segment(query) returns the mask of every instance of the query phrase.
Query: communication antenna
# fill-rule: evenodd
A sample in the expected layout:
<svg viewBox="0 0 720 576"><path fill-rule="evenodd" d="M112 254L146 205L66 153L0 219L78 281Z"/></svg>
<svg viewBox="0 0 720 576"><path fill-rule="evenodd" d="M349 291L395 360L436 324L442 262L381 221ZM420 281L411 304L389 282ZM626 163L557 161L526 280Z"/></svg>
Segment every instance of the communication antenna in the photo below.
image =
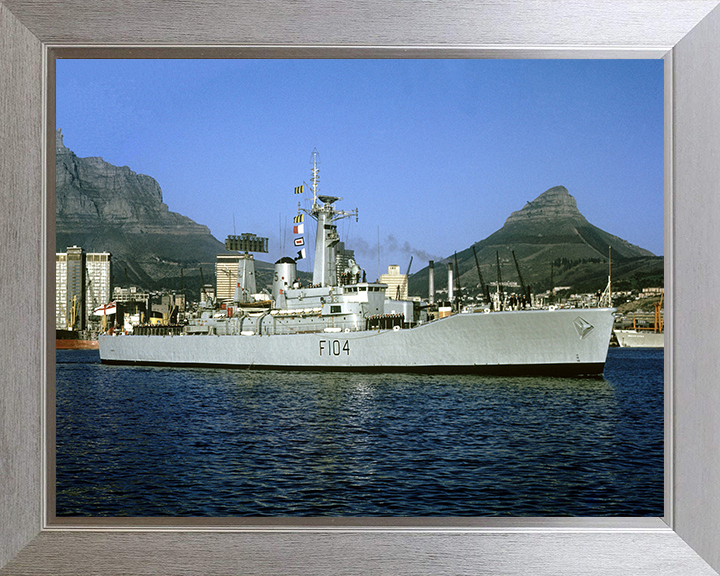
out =
<svg viewBox="0 0 720 576"><path fill-rule="evenodd" d="M311 188L313 195L313 210L317 207L318 194L319 186L319 170L318 166L319 160L319 154L316 148L314 148L312 153L313 159L312 161L313 163L311 183L312 182Z"/></svg>

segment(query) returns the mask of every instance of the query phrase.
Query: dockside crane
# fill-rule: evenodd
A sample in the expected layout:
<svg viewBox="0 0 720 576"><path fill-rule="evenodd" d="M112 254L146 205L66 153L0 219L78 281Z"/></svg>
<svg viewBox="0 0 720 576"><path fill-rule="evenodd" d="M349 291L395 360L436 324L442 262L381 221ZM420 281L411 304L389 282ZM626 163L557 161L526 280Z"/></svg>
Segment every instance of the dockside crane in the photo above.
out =
<svg viewBox="0 0 720 576"><path fill-rule="evenodd" d="M473 246L473 251L475 259L477 271L478 272L479 280L482 292L487 302L490 303L491 301L488 287L485 283L481 272L478 258L474 244Z"/></svg>
<svg viewBox="0 0 720 576"><path fill-rule="evenodd" d="M497 282L498 292L497 290L499 301L499 309L501 310L503 309L504 293L502 286L501 265L500 267L499 253L500 252L496 251L497 271Z"/></svg>
<svg viewBox="0 0 720 576"><path fill-rule="evenodd" d="M459 278L459 269L457 257L457 252L455 252L454 257L454 281L456 290L456 294L455 301L457 311L461 311L460 310L462 303L462 289Z"/></svg>
<svg viewBox="0 0 720 576"><path fill-rule="evenodd" d="M528 303L531 301L531 297L529 287L526 287L522 277L520 269L514 250L511 251L516 268L519 280L521 286L522 294Z"/></svg>
<svg viewBox="0 0 720 576"><path fill-rule="evenodd" d="M201 280L201 294L205 294L205 301L207 305L212 308L214 304L211 300L208 294L205 289L205 285L202 268L201 267L199 268Z"/></svg>

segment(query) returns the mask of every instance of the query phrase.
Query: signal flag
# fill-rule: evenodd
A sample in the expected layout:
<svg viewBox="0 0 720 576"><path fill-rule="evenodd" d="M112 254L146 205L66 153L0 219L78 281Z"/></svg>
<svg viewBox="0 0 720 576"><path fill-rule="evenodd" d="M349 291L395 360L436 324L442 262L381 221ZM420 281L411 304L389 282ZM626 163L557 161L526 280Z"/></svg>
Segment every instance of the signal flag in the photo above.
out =
<svg viewBox="0 0 720 576"><path fill-rule="evenodd" d="M304 191L304 185L299 186L294 188L294 193L297 194L302 194Z"/></svg>
<svg viewBox="0 0 720 576"><path fill-rule="evenodd" d="M302 248L301 250L296 253L298 254L297 258L294 259L296 260L303 259L306 257L305 248Z"/></svg>
<svg viewBox="0 0 720 576"><path fill-rule="evenodd" d="M302 223L304 220L304 214L299 214L298 216L294 217L294 222L295 224Z"/></svg>
<svg viewBox="0 0 720 576"><path fill-rule="evenodd" d="M303 246L304 244L304 239L303 237L299 237L299 238L294 239L294 245L297 246Z"/></svg>
<svg viewBox="0 0 720 576"><path fill-rule="evenodd" d="M296 234L303 234L304 232L304 224L301 224L293 226L293 233Z"/></svg>

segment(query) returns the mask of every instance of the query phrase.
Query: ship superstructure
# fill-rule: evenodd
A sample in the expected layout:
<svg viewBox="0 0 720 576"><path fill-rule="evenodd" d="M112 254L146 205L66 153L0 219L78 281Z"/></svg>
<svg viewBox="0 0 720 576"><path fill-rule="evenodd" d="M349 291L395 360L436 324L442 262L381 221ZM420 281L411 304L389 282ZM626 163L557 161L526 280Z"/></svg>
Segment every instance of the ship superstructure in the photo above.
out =
<svg viewBox="0 0 720 576"><path fill-rule="evenodd" d="M565 310L527 310L455 313L429 321L423 307L412 301L389 300L386 295L387 284L366 281L365 274L353 259L342 260L335 251L340 241L336 221L358 215L358 210L344 211L334 207L342 198L319 194L318 155L314 151L312 174L312 206L308 209L298 208L297 226L302 226L305 215L317 221L312 285L306 286L298 280L296 260L304 256L304 248L298 252L298 258L283 257L275 263L271 300L266 302L250 297L251 257L246 253L245 266L239 268L236 295L222 314L207 309L186 325L182 333L145 333L137 328L132 335L100 336L100 354L102 362L168 365L200 365L279 369L489 373L578 375L603 373L614 316L612 307ZM247 243L225 243L232 249L247 249ZM338 269L339 260L347 264Z"/></svg>

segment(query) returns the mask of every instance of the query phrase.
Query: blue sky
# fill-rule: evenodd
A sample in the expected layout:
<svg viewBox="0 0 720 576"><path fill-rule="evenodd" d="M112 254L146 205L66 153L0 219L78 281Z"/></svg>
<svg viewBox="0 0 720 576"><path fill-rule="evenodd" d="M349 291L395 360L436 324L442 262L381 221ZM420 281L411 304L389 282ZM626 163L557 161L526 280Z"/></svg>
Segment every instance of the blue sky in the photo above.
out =
<svg viewBox="0 0 720 576"><path fill-rule="evenodd" d="M379 236L381 274L392 263L405 269L412 254L414 271L472 245L500 228L511 213L553 186L564 185L576 199L580 211L594 225L662 256L663 252L663 64L662 60L57 60L57 126L63 130L65 144L80 157L96 156L157 179L169 208L207 226L219 241L235 232L250 232L269 237L269 262L293 252L291 228L298 200L292 188L310 180L312 149L317 148L320 159L320 193L345 198L336 205L343 210L359 209L359 220L342 220L338 230L371 279L377 277ZM299 265L301 270L312 270L310 258Z"/></svg>

